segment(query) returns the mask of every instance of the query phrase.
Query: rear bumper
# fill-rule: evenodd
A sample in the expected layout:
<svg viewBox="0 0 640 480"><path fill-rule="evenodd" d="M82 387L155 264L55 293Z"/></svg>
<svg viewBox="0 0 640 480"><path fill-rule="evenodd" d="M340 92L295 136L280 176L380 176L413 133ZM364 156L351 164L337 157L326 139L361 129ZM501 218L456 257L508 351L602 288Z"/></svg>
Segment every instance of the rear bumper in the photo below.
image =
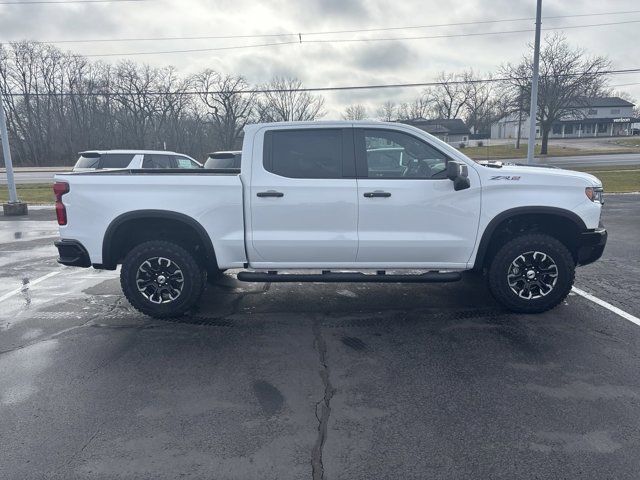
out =
<svg viewBox="0 0 640 480"><path fill-rule="evenodd" d="M578 261L578 265L586 265L594 262L602 256L607 240L608 234L605 228L597 228L595 229L588 230L580 234L577 259Z"/></svg>
<svg viewBox="0 0 640 480"><path fill-rule="evenodd" d="M59 254L58 263L69 266L82 267L86 268L91 266L91 261L88 253L81 243L75 240L63 239L64 240L55 241L54 244L58 250Z"/></svg>

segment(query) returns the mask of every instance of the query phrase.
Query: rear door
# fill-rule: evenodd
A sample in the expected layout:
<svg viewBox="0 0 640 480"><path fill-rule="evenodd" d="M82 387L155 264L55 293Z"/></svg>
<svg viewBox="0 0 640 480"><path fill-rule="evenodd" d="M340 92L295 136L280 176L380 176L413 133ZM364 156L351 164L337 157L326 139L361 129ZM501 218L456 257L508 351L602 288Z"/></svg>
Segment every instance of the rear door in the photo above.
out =
<svg viewBox="0 0 640 480"><path fill-rule="evenodd" d="M316 128L278 129L268 131L264 134L263 147L254 153L250 190L251 218L251 233L249 257L252 265L259 268L268 266L289 267L323 267L336 266L355 262L358 244L357 233L357 191L352 130L340 128Z"/></svg>
<svg viewBox="0 0 640 480"><path fill-rule="evenodd" d="M480 182L475 170L469 168L471 188L454 192L453 182L446 178L446 168L447 156L425 140L410 133L399 130L369 128L355 130L356 157L358 176L359 217L358 224L359 245L357 263L383 267L441 267L464 268L472 253L476 237L480 213Z"/></svg>

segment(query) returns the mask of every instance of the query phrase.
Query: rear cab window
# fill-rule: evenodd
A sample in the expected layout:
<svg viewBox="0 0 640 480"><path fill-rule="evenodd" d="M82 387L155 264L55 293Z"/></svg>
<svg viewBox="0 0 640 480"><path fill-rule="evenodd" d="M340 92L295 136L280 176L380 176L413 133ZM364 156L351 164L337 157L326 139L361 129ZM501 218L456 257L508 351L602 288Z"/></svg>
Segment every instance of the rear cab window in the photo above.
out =
<svg viewBox="0 0 640 480"><path fill-rule="evenodd" d="M354 150L345 147L353 144L351 129L341 129L323 128L321 129L275 130L265 132L264 156L263 165L266 170L277 175L290 178L327 179L335 178L354 177L351 171L352 158L347 154L345 163L345 153Z"/></svg>

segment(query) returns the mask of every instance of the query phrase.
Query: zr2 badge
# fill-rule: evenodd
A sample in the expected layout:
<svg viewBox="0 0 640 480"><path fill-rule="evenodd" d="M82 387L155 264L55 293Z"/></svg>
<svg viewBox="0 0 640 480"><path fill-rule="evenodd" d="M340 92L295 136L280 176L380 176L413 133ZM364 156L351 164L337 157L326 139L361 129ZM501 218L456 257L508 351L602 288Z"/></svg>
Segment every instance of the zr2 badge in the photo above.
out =
<svg viewBox="0 0 640 480"><path fill-rule="evenodd" d="M500 180L515 181L519 181L521 178L521 176L493 176L489 179L492 180Z"/></svg>

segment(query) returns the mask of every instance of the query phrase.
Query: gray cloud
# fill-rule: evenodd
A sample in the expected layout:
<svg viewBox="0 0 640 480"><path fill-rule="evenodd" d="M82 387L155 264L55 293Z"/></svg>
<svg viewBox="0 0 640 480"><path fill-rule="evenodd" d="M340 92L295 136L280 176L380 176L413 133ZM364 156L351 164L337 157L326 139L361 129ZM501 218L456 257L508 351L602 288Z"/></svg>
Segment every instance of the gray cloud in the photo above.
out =
<svg viewBox="0 0 640 480"><path fill-rule="evenodd" d="M370 18L370 12L368 7L372 2L364 0L311 0L295 1L285 0L279 2L282 7L281 12L285 14L304 21L308 21L317 25L327 23L327 20L332 21L345 19L350 20L364 21ZM310 30L309 25L305 30Z"/></svg>
<svg viewBox="0 0 640 480"><path fill-rule="evenodd" d="M416 59L416 55L412 48L401 42L395 41L394 42L374 43L367 44L357 47L357 51L352 56L353 60L351 64L359 69L377 71L404 68L409 65Z"/></svg>
<svg viewBox="0 0 640 480"><path fill-rule="evenodd" d="M0 41L19 38L44 39L259 34L278 32L301 32L476 21L485 19L533 17L535 1L527 0L462 0L444 3L440 0L407 0L392 2L388 0L272 0L259 2L252 0L158 0L151 2L123 4L0 6ZM224 73L243 74L252 84L262 84L277 75L298 77L308 86L417 82L433 80L440 71L457 72L470 68L480 73L495 71L498 66L508 61L518 61L533 38L532 32L502 35L386 42L305 44L235 50L143 56L126 58L158 66L173 65L186 75L210 67ZM635 44L628 39L636 38L638 25L629 24L612 27L567 30L567 38L572 44L584 47L590 54L609 55L616 68L635 67ZM248 38L92 44L62 44L61 48L83 53L129 52L180 49L214 48L284 41L293 37ZM360 38L393 37L483 32L532 28L532 21L337 35L322 35L314 38ZM347 104L360 103L373 107L387 100L407 101L419 94L419 89L390 90L325 93L330 117L337 118ZM543 14L548 16L591 12L586 6L571 4L563 0L545 0ZM625 20L624 16L544 20L544 26L573 25ZM619 0L614 7L604 3L599 10L634 10L638 0ZM613 78L611 84L639 82L640 74ZM640 99L640 86L630 86L623 89ZM116 63L119 57L110 57L102 60Z"/></svg>

